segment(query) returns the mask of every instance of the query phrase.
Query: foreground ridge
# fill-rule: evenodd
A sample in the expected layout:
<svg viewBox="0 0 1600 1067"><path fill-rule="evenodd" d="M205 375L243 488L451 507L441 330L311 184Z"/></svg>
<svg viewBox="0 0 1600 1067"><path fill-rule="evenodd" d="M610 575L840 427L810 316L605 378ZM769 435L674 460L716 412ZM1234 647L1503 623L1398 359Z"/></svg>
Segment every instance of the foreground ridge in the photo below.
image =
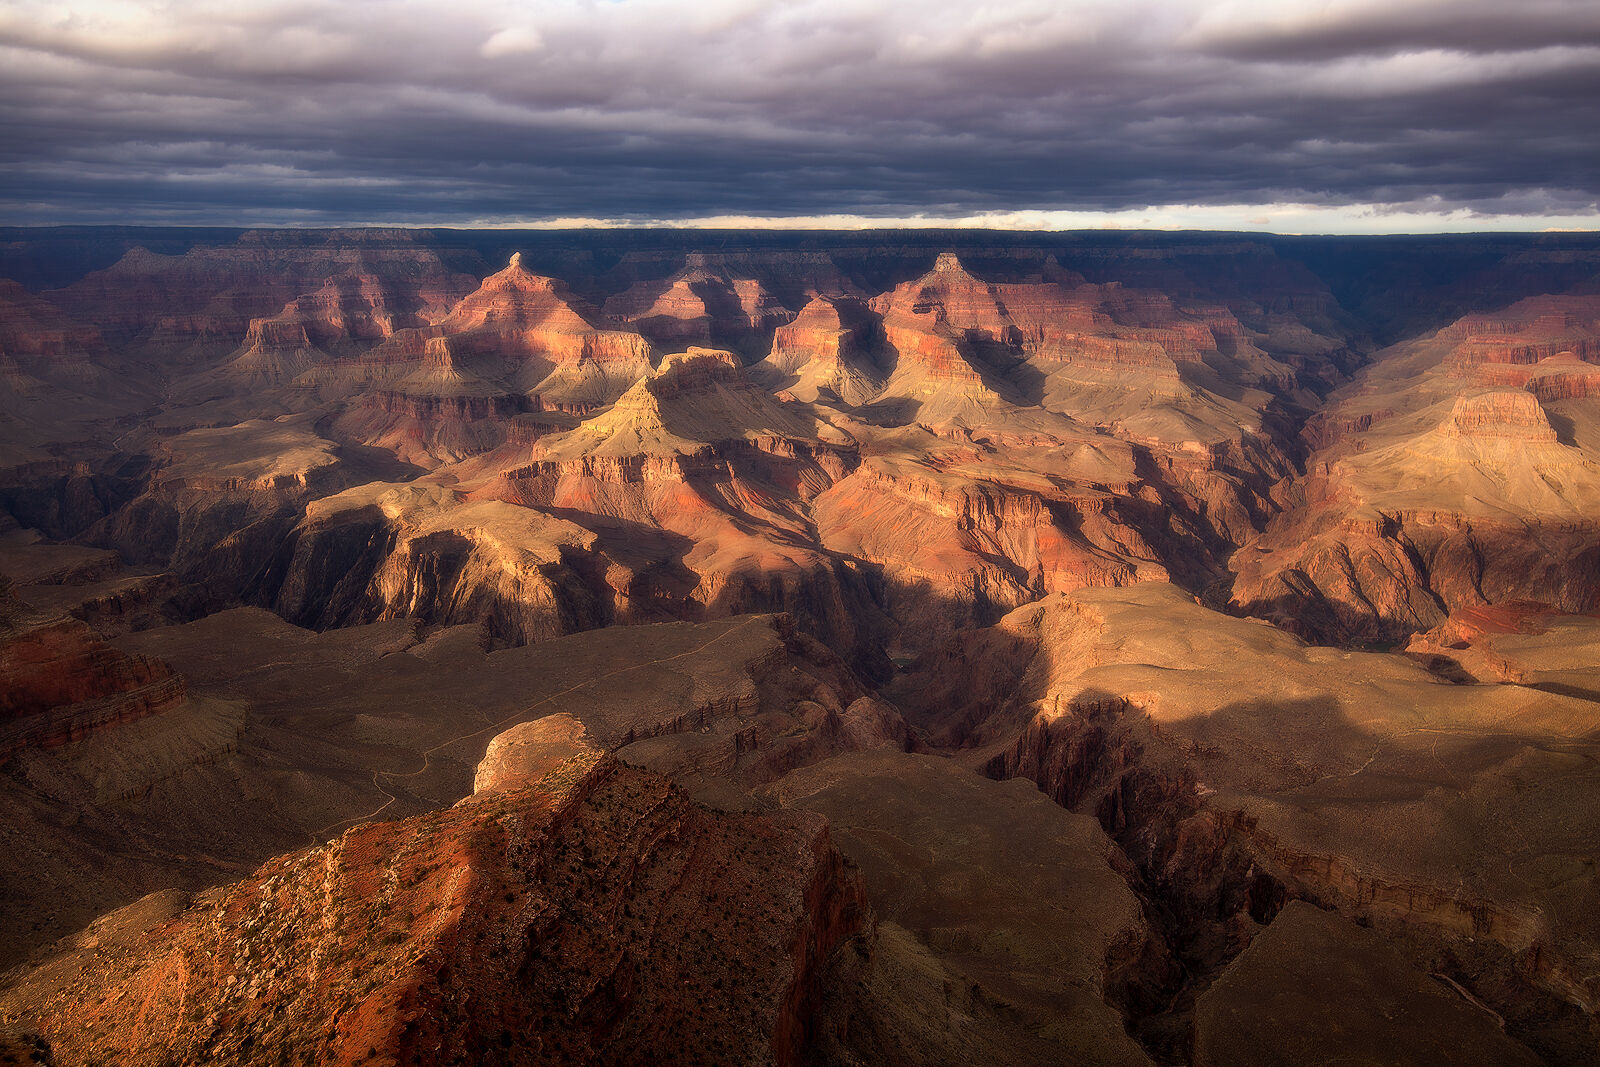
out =
<svg viewBox="0 0 1600 1067"><path fill-rule="evenodd" d="M818 991L821 962L862 922L862 895L815 818L723 815L696 806L659 776L622 765L589 742L577 721L558 715L516 728L492 742L473 796L439 813L353 829L328 845L275 859L242 882L197 895L157 894L103 919L4 994L6 1016L27 1005L64 1061L108 1059L121 1063L412 1062L633 1062L684 1059L707 1063L794 1063Z"/></svg>

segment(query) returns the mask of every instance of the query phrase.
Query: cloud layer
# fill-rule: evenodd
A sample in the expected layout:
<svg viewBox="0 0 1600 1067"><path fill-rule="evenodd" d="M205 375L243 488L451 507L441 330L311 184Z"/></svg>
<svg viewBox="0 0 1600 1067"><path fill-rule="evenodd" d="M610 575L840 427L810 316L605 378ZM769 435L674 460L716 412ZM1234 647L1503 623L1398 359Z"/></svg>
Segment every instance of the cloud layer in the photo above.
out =
<svg viewBox="0 0 1600 1067"><path fill-rule="evenodd" d="M0 0L0 212L6 222L126 222L507 224L574 217L638 223L723 217L1008 221L1046 225L1111 221L1365 230L1596 224L1600 165L1600 7L1589 0L1207 2L1011 0L910 4L880 0L556 0L521 4L450 0L288 0L220 5L179 0L107 3Z"/></svg>

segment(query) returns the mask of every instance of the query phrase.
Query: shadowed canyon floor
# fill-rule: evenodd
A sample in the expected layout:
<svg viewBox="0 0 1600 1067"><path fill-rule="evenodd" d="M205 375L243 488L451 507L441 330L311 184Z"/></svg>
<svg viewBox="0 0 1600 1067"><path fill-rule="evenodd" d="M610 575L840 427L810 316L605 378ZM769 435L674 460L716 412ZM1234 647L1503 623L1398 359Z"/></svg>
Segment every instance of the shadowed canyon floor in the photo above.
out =
<svg viewBox="0 0 1600 1067"><path fill-rule="evenodd" d="M0 968L0 1055L77 1063L1600 1063L1600 242L1591 235L1350 241L1176 234L531 234L388 230L146 234L7 230L1 249L0 388Z"/></svg>

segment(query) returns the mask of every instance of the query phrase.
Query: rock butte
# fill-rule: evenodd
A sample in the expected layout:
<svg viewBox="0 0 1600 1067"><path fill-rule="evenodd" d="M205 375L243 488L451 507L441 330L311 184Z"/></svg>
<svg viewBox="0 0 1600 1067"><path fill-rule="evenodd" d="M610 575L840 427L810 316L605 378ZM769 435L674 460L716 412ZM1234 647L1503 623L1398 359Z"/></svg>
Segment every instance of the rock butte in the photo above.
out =
<svg viewBox="0 0 1600 1067"><path fill-rule="evenodd" d="M0 968L0 1059L88 1063L430 1062L887 1064L1590 1063L1600 1061L1600 774L1600 239L1584 234L1354 240L1179 234L716 235L380 230L144 234L9 230L1 253L0 377Z"/></svg>

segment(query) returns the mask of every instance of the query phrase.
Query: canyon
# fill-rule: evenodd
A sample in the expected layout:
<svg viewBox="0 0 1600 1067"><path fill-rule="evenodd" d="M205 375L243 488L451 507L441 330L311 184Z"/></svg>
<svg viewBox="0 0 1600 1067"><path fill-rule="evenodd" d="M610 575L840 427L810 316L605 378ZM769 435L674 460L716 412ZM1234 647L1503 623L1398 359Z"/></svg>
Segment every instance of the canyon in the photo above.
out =
<svg viewBox="0 0 1600 1067"><path fill-rule="evenodd" d="M1168 233L0 230L0 449L0 1052L62 1063L692 1063L865 1064L1600 1063L1600 240L1589 234L1347 239Z"/></svg>

